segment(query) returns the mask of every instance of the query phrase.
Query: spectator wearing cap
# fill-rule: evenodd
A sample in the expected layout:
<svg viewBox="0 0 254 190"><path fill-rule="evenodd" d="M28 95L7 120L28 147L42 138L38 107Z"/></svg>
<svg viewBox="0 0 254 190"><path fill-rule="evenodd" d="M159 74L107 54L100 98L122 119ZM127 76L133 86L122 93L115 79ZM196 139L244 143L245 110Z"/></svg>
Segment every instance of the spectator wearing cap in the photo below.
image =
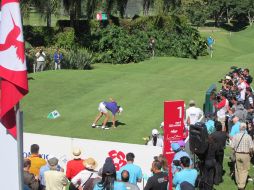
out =
<svg viewBox="0 0 254 190"><path fill-rule="evenodd" d="M188 156L186 157L190 158L191 165L192 167L192 161L188 153L181 149L180 145L177 143L172 143L171 146L172 149L175 153L172 164L171 167L172 165L172 172L173 176L174 174L182 169L180 163L180 158L184 156Z"/></svg>
<svg viewBox="0 0 254 190"><path fill-rule="evenodd" d="M168 182L168 174L166 172L162 172L161 169L162 169L162 165L160 161L158 160L154 160L152 164L151 172L152 171L153 172L153 176L149 177L144 189L145 190L167 190Z"/></svg>
<svg viewBox="0 0 254 190"><path fill-rule="evenodd" d="M244 107L244 105L243 107L244 101L238 101L236 107L235 106L234 116L237 116L238 117L240 122L245 122L247 117L248 112L247 111Z"/></svg>
<svg viewBox="0 0 254 190"><path fill-rule="evenodd" d="M207 131L209 135L213 133L215 130L215 125L214 127L215 123L214 120L210 118L208 118L208 119L205 123L205 125L207 129Z"/></svg>
<svg viewBox="0 0 254 190"><path fill-rule="evenodd" d="M125 184L122 182L116 181L116 171L112 158L108 157L105 162L102 169L102 179L100 182L96 183L93 189L94 190L127 190Z"/></svg>
<svg viewBox="0 0 254 190"><path fill-rule="evenodd" d="M123 170L127 170L129 173L129 182L133 184L137 184L137 182L141 182L142 180L142 172L141 168L137 165L134 164L134 160L135 156L134 154L130 152L131 153L127 153L126 157L127 163L126 165L121 167L118 173L117 179L121 180L121 176L120 175Z"/></svg>
<svg viewBox="0 0 254 190"><path fill-rule="evenodd" d="M46 188L45 179L44 174L45 172L50 170L50 166L48 162L47 163L47 164L41 167L40 170L39 178L41 186L41 190L45 190ZM48 155L47 157L47 161L51 160L49 159L56 157L52 155ZM63 171L63 168L60 167L60 165L57 165L57 171Z"/></svg>
<svg viewBox="0 0 254 190"><path fill-rule="evenodd" d="M148 141L147 145L150 146L154 146L163 147L163 140L159 133L160 132L156 129L153 129L152 132L152 137L150 141Z"/></svg>
<svg viewBox="0 0 254 190"><path fill-rule="evenodd" d="M226 131L225 120L226 122L226 114L229 108L229 102L226 98L226 96L223 92L221 95L221 98L220 102L216 103L215 101L214 105L217 110L217 120L221 122L222 126L222 131Z"/></svg>
<svg viewBox="0 0 254 190"><path fill-rule="evenodd" d="M191 189L195 190L195 182L197 178L198 173L196 169L192 169L190 166L190 161L189 157L184 156L180 158L180 162L181 166L183 169L175 174L173 178L173 184L176 188L176 190L180 190L187 189L188 186L190 190Z"/></svg>
<svg viewBox="0 0 254 190"><path fill-rule="evenodd" d="M74 148L72 153L73 155L73 160L68 161L66 167L66 177L70 180L75 176L81 171L85 169L85 167L83 163L84 160L81 158L81 154L82 152L80 148L76 147L77 148Z"/></svg>
<svg viewBox="0 0 254 190"><path fill-rule="evenodd" d="M118 113L120 114L123 110L124 109L120 106L118 106L117 102L111 98L110 97L110 102L105 102L105 101L100 103L98 108L99 112L99 113L96 117L92 125L92 128L96 128L97 123L102 116L104 115L105 117L101 128L104 129L110 129L106 126L108 121L110 117L109 111L110 112L112 113L112 120L113 128L116 128L116 114Z"/></svg>
<svg viewBox="0 0 254 190"><path fill-rule="evenodd" d="M241 122L240 122L238 117L236 115L233 119L233 121L234 125L233 125L229 135L230 139L232 140L233 137L240 132L240 128Z"/></svg>
<svg viewBox="0 0 254 190"><path fill-rule="evenodd" d="M31 166L29 170L29 172L34 174L35 176L39 176L40 168L46 164L47 163L45 159L41 158L41 155L39 153L39 145L35 144L32 144L30 148L31 155L27 158L31 160Z"/></svg>
<svg viewBox="0 0 254 190"><path fill-rule="evenodd" d="M88 182L91 179L97 178L98 176L98 172L94 170L96 169L98 165L96 161L92 158L88 158L83 161L83 165L87 168L79 172L76 176L72 178L71 183L69 187L69 190L76 190L79 186L84 187L85 185L89 185Z"/></svg>
<svg viewBox="0 0 254 190"><path fill-rule="evenodd" d="M37 190L39 189L39 185L38 176L34 176L34 174L30 173L29 170L31 165L31 161L28 159L24 159L23 165L24 177L24 184L28 186L31 190Z"/></svg>
<svg viewBox="0 0 254 190"><path fill-rule="evenodd" d="M123 170L121 174L121 180L125 185L127 190L139 190L139 187L135 184L133 184L129 183L129 172L127 170Z"/></svg>
<svg viewBox="0 0 254 190"><path fill-rule="evenodd" d="M250 163L251 155L253 155L254 145L251 136L245 133L246 129L246 125L245 123L241 123L240 129L240 133L236 134L233 138L231 145L232 148L235 153L236 158L235 169L235 177L237 185L239 190L243 190L245 187L248 174L250 167Z"/></svg>
<svg viewBox="0 0 254 190"><path fill-rule="evenodd" d="M56 157L54 157L50 159L49 158L48 163L50 167L50 170L45 172L44 174L46 187L47 190L63 190L64 186L66 186L68 184L68 180L65 175L64 172L58 171L57 172L58 160Z"/></svg>
<svg viewBox="0 0 254 190"><path fill-rule="evenodd" d="M196 105L194 100L190 100L189 104L189 108L186 111L186 122L188 126L190 125L194 125L195 123L200 122L203 118L204 117L203 112L201 109L195 106Z"/></svg>

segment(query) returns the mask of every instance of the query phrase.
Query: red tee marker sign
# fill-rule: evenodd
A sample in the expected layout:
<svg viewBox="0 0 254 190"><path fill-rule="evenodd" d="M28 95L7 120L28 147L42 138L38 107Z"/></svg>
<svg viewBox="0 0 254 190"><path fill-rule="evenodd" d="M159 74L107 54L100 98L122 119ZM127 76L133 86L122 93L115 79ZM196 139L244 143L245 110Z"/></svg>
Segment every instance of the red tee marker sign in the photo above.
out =
<svg viewBox="0 0 254 190"><path fill-rule="evenodd" d="M176 100L178 101L168 101L164 102L164 148L163 152L167 159L169 167L169 190L173 189L172 188L172 181L171 164L174 156L174 152L171 148L171 143L181 140L184 138L183 131L184 133L184 101L180 100Z"/></svg>

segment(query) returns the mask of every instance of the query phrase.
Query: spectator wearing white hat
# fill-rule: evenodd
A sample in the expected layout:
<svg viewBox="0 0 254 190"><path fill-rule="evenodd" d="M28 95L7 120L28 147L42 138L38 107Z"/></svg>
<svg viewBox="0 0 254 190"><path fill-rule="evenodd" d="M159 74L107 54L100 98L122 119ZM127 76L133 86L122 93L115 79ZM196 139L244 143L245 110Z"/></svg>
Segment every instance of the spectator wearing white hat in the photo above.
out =
<svg viewBox="0 0 254 190"><path fill-rule="evenodd" d="M83 161L84 161L81 156L82 151L81 150L80 148L76 147L75 149L74 147L72 154L74 159L67 162L66 171L66 177L70 180L75 176L81 171L85 169L84 164L83 166Z"/></svg>
<svg viewBox="0 0 254 190"><path fill-rule="evenodd" d="M164 143L163 145L163 139L160 135L158 130L157 129L153 129L152 132L151 140L148 141L147 145L150 146L154 146L163 147Z"/></svg>
<svg viewBox="0 0 254 190"><path fill-rule="evenodd" d="M97 115L92 125L92 128L96 128L97 127L97 123L102 116L104 115L105 117L101 128L104 129L110 129L106 126L108 121L110 119L110 115L109 112L113 113L112 114L112 120L113 128L116 128L116 114L118 113L120 114L123 110L124 109L120 106L118 106L116 101L111 98L110 97L110 102L105 102L105 101L100 103L98 109L100 113Z"/></svg>
<svg viewBox="0 0 254 190"><path fill-rule="evenodd" d="M45 178L46 188L48 190L63 190L64 186L66 186L68 184L68 180L63 172L59 171L57 171L58 159L54 157L50 159L49 158L48 163L50 167L50 170L45 172L44 174Z"/></svg>
<svg viewBox="0 0 254 190"><path fill-rule="evenodd" d="M186 122L188 126L191 125L193 125L198 122L202 121L203 117L204 117L203 112L201 109L195 106L196 105L194 100L190 100L189 104L189 108L186 111Z"/></svg>
<svg viewBox="0 0 254 190"><path fill-rule="evenodd" d="M94 170L96 169L98 165L96 161L92 158L88 158L83 161L83 165L87 168L79 172L76 176L72 178L71 183L69 187L69 190L74 190L81 187L84 189L89 189L93 188L93 179L99 177L98 174L98 172Z"/></svg>

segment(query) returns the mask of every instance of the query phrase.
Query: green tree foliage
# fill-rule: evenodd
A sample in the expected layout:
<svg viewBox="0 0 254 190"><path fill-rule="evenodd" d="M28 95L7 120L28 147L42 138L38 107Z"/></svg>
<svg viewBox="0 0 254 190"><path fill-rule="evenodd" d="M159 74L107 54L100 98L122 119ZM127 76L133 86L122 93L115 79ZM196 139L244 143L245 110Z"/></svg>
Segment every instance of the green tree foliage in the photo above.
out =
<svg viewBox="0 0 254 190"><path fill-rule="evenodd" d="M79 20L79 19L81 15L81 0L63 0L63 4L66 11L69 13L70 17L70 22L72 27L74 27L75 23L75 20Z"/></svg>
<svg viewBox="0 0 254 190"><path fill-rule="evenodd" d="M254 21L254 0L240 0L242 1L237 1L236 6L236 13L238 14L242 14L246 16L249 22L249 25L252 26Z"/></svg>
<svg viewBox="0 0 254 190"><path fill-rule="evenodd" d="M52 14L57 15L59 14L60 6L61 1L59 0L46 0L48 1L42 0L34 0L32 2L38 12L45 18L47 23L47 27L50 27L51 25L51 16Z"/></svg>
<svg viewBox="0 0 254 190"><path fill-rule="evenodd" d="M143 15L147 16L149 13L150 8L153 6L154 2L154 0L143 0Z"/></svg>
<svg viewBox="0 0 254 190"><path fill-rule="evenodd" d="M155 56L173 56L191 58L196 58L201 55L204 55L206 51L205 42L200 36L197 30L193 29L182 21L181 18L175 17L162 17L158 16L156 17L143 17L137 19L124 28L112 25L110 25L106 28L94 31L93 37L94 41L92 42L93 46L90 48L96 53L97 61L107 63L122 63L139 62L151 56L151 51L149 48L149 38L152 37L155 39Z"/></svg>
<svg viewBox="0 0 254 190"><path fill-rule="evenodd" d="M97 43L96 41L92 44L94 44L93 48L94 52L97 52L97 61L102 62L115 64L116 63L122 63L139 62L149 57L149 56L145 50L147 49L147 44L148 38L142 36L138 34L129 35L127 31L120 27L114 26L115 25L110 26L109 24L109 26L95 33L94 35L96 35L95 39L99 39ZM140 39L145 38L145 41Z"/></svg>
<svg viewBox="0 0 254 190"><path fill-rule="evenodd" d="M207 5L206 4L200 1L194 1L190 3L185 8L185 10L187 14L188 18L191 22L192 24L197 26L198 27L204 25L209 15L208 16L208 12Z"/></svg>

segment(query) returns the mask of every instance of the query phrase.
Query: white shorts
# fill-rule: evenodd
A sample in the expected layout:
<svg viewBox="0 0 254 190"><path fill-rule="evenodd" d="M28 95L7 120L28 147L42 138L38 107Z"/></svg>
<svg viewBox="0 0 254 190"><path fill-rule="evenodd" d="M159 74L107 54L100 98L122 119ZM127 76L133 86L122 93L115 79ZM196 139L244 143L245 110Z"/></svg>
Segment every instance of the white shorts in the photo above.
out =
<svg viewBox="0 0 254 190"><path fill-rule="evenodd" d="M108 111L104 103L102 101L99 105L98 110L103 113L107 113Z"/></svg>

